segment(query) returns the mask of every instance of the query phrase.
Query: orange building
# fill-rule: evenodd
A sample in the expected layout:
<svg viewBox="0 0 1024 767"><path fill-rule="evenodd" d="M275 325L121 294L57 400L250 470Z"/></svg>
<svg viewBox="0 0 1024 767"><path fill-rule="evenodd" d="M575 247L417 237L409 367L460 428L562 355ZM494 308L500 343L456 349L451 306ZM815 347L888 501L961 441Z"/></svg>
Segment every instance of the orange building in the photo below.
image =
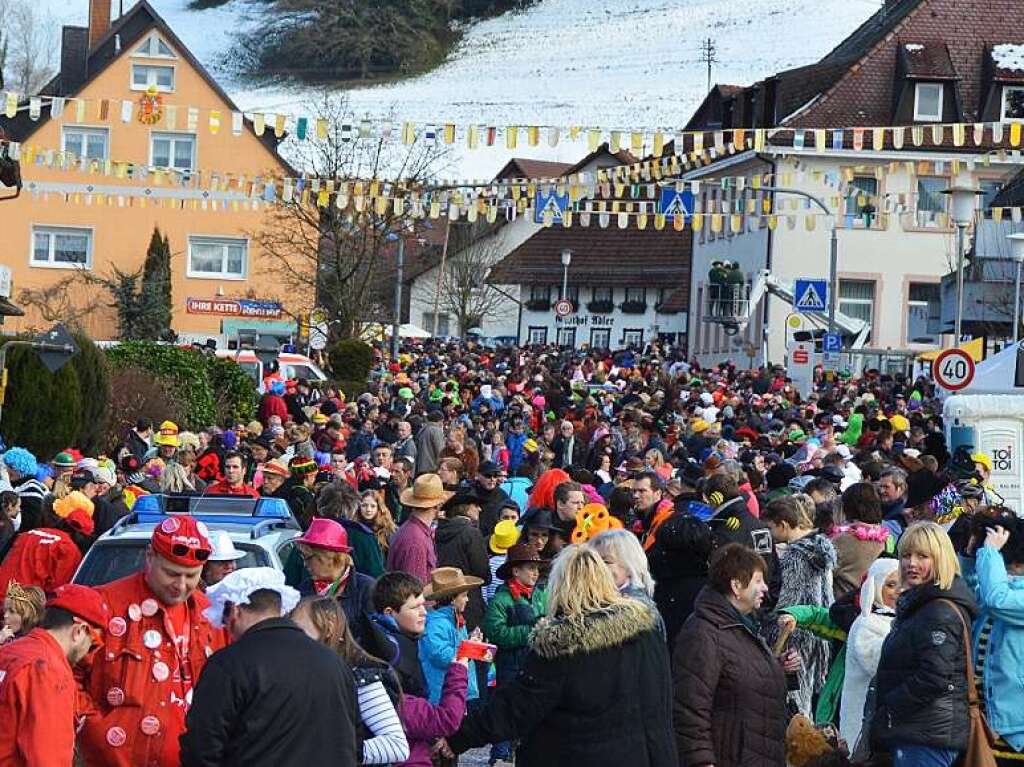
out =
<svg viewBox="0 0 1024 767"><path fill-rule="evenodd" d="M153 168L231 172L252 179L267 175L296 174L279 155L271 125L259 137L248 119L240 127L232 119L238 108L146 0L139 2L111 25L110 0L90 0L89 28L63 27L60 70L35 104L22 103L14 119L0 118L0 125L13 141L21 142L25 190L16 201L0 201L0 262L13 271L13 302L23 304L24 292L63 286L68 289L50 297L55 306L26 306L26 317L8 319L8 329L47 325L63 301L70 314L92 304L103 304L82 317L81 323L94 338L104 339L116 336L116 320L104 288L90 283L80 269L108 278L115 268L130 273L142 267L154 226L168 237L172 258L173 329L188 340L265 331L285 336L294 330L293 312L310 308L304 296L286 296L252 235L270 222L266 205L253 206L241 188L213 192L150 181L150 198L135 197L141 182L116 176L54 169L59 151L95 161L94 169L109 161L147 164L154 180ZM143 107L154 108L154 91L160 98L153 120L142 120ZM223 115L220 127L214 131L207 116L212 109ZM81 191L86 184L95 187L95 197ZM25 150L36 146L35 158Z"/></svg>

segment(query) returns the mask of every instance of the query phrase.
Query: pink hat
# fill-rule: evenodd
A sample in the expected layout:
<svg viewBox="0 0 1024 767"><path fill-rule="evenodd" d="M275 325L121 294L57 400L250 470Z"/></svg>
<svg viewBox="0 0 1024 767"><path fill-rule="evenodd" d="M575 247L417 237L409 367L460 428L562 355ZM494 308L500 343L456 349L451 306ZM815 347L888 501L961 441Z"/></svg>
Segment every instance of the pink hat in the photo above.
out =
<svg viewBox="0 0 1024 767"><path fill-rule="evenodd" d="M303 536L295 540L296 543L332 551L347 553L353 551L348 542L347 532L343 526L334 520L322 518L314 518L309 528Z"/></svg>

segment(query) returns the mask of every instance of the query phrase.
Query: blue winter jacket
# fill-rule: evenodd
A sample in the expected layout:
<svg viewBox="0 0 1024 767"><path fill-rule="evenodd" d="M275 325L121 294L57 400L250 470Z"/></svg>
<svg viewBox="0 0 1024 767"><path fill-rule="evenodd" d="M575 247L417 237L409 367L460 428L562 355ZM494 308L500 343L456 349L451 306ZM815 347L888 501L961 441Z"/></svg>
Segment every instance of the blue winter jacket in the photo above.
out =
<svg viewBox="0 0 1024 767"><path fill-rule="evenodd" d="M527 477L511 477L501 484L501 489L505 491L508 495L519 507L520 515L525 514L528 507L529 494L532 487L532 483Z"/></svg>
<svg viewBox="0 0 1024 767"><path fill-rule="evenodd" d="M525 451L524 446L529 436L524 432L519 434L509 431L506 436L505 441L506 447L509 451L509 473L514 475L519 466L523 461L525 457Z"/></svg>
<svg viewBox="0 0 1024 767"><path fill-rule="evenodd" d="M1008 575L1002 555L992 547L983 546L978 549L975 560L963 558L964 576L970 585L974 586L980 612L975 624L974 639L974 657L977 662L979 629L988 621L993 621L984 666L984 688L988 722L992 728L1018 752L1024 750L1024 686L1021 681L1021 670L1024 666L1024 577Z"/></svg>
<svg viewBox="0 0 1024 767"><path fill-rule="evenodd" d="M446 673L455 659L460 642L469 638L466 627L457 628L454 613L454 608L449 605L430 611L427 616L425 631L419 642L419 658L428 689L428 698L431 703L437 705L440 700ZM467 701L478 698L477 680L474 667L475 663L470 661Z"/></svg>

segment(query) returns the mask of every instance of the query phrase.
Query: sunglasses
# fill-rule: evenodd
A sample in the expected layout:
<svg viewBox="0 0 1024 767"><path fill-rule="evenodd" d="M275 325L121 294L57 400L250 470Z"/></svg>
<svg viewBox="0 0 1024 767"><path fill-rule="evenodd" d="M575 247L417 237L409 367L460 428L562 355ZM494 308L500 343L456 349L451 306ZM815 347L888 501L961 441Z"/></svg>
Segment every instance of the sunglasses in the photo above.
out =
<svg viewBox="0 0 1024 767"><path fill-rule="evenodd" d="M172 544L171 551L174 557L186 557L190 555L195 559L201 562L207 561L212 551L201 549L193 549L183 544Z"/></svg>

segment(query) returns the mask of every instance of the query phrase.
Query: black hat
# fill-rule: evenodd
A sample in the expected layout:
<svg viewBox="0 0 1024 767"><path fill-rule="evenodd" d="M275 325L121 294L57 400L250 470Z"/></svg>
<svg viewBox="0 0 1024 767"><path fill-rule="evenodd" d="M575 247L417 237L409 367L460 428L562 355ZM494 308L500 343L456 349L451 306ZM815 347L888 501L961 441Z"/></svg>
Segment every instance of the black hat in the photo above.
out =
<svg viewBox="0 0 1024 767"><path fill-rule="evenodd" d="M471 487L457 490L451 498L443 504L442 508L446 510L460 505L473 504L480 505L486 501L477 490L475 485Z"/></svg>
<svg viewBox="0 0 1024 767"><path fill-rule="evenodd" d="M493 461L488 460L480 463L478 469L478 474L484 476L500 476L503 472L503 471L500 465Z"/></svg>
<svg viewBox="0 0 1024 767"><path fill-rule="evenodd" d="M521 521L522 529L525 534L528 529L542 529L550 531L557 531L560 529L554 522L552 512L546 509L536 509L527 514Z"/></svg>
<svg viewBox="0 0 1024 767"><path fill-rule="evenodd" d="M774 465L767 471L765 479L767 489L772 490L787 487L789 482L796 476L796 469L792 464L786 461L781 461Z"/></svg>
<svg viewBox="0 0 1024 767"><path fill-rule="evenodd" d="M909 474L907 478L907 499L905 505L908 510L928 502L942 491L945 486L944 482L927 468Z"/></svg>
<svg viewBox="0 0 1024 767"><path fill-rule="evenodd" d="M682 466L679 473L681 480L688 486L696 488L698 484L705 477L704 472L700 465L691 461L686 461Z"/></svg>
<svg viewBox="0 0 1024 767"><path fill-rule="evenodd" d="M832 464L821 467L816 473L818 477L828 480L834 484L838 485L842 483L845 478L845 475L839 467L833 464Z"/></svg>
<svg viewBox="0 0 1024 767"><path fill-rule="evenodd" d="M505 580L512 576L512 569L514 566L531 563L543 564L545 561L535 547L525 543L519 543L509 548L505 562L496 570L495 574L498 579Z"/></svg>
<svg viewBox="0 0 1024 767"><path fill-rule="evenodd" d="M71 476L70 485L73 490L78 490L90 483L95 483L96 479L92 471L87 468L78 468Z"/></svg>

